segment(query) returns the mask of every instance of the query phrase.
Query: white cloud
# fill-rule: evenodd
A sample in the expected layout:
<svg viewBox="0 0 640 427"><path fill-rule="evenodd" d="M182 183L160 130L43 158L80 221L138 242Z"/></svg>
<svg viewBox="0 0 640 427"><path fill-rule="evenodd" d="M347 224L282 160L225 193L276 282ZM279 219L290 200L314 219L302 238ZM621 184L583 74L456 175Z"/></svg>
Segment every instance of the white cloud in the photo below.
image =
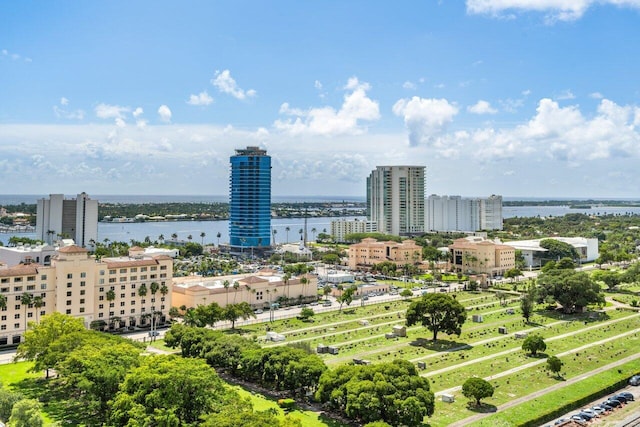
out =
<svg viewBox="0 0 640 427"><path fill-rule="evenodd" d="M492 107L489 102L483 100L479 100L476 104L467 107L468 111L474 114L495 114L499 111Z"/></svg>
<svg viewBox="0 0 640 427"><path fill-rule="evenodd" d="M565 90L563 91L555 97L558 100L570 100L575 99L575 95L569 90Z"/></svg>
<svg viewBox="0 0 640 427"><path fill-rule="evenodd" d="M596 5L610 5L637 9L640 8L640 0L466 0L467 13L474 14L484 14L496 17L513 17L513 13L534 12L545 13L545 19L549 24L558 21L571 21L581 18L588 9Z"/></svg>
<svg viewBox="0 0 640 427"><path fill-rule="evenodd" d="M589 97L595 99L601 99L605 97L599 92L594 92L590 94L589 93Z"/></svg>
<svg viewBox="0 0 640 427"><path fill-rule="evenodd" d="M101 103L95 107L95 112L97 117L104 119L114 118L125 119L125 113L130 112L130 108L126 107Z"/></svg>
<svg viewBox="0 0 640 427"><path fill-rule="evenodd" d="M60 100L60 106L56 105L53 106L53 110L56 117L59 118L76 120L80 120L84 119L85 113L83 110L79 109L74 111L70 111L64 107L68 106L69 102L68 98L62 97Z"/></svg>
<svg viewBox="0 0 640 427"><path fill-rule="evenodd" d="M405 81L402 86L404 89L415 90L417 87L415 83L409 81Z"/></svg>
<svg viewBox="0 0 640 427"><path fill-rule="evenodd" d="M409 132L409 142L411 146L416 146L422 144L432 145L438 136L442 134L448 124L453 121L454 116L458 114L458 108L445 99L426 99L413 96L411 99L401 99L396 102L391 110L398 116L403 117L405 125Z"/></svg>
<svg viewBox="0 0 640 427"><path fill-rule="evenodd" d="M378 102L373 100L367 96L367 91L371 89L368 83L361 82L355 77L351 77L344 89L349 92L344 96L344 102L339 110L329 107L319 107L306 110L291 107L286 102L281 105L280 114L293 117L285 120L277 120L274 124L275 129L294 135L307 134L328 136L350 134L360 134L366 130L360 126L360 121L374 121L380 118Z"/></svg>
<svg viewBox="0 0 640 427"><path fill-rule="evenodd" d="M136 125L139 129L143 129L147 127L148 121L143 119L140 119L136 120Z"/></svg>
<svg viewBox="0 0 640 427"><path fill-rule="evenodd" d="M323 86L321 82L319 80L315 80L314 85L314 87L318 90L322 90Z"/></svg>
<svg viewBox="0 0 640 427"><path fill-rule="evenodd" d="M205 91L203 91L197 95L191 94L189 100L186 102L190 105L199 106L203 106L212 104L214 101L212 97Z"/></svg>
<svg viewBox="0 0 640 427"><path fill-rule="evenodd" d="M168 106L166 105L161 105L158 109L158 111L157 111L159 115L161 120L166 123L170 122L172 117L172 113Z"/></svg>
<svg viewBox="0 0 640 427"><path fill-rule="evenodd" d="M142 108L141 107L137 107L133 112L132 114L134 118L137 118L141 116L144 112Z"/></svg>
<svg viewBox="0 0 640 427"><path fill-rule="evenodd" d="M238 87L237 83L231 76L229 70L223 70L222 72L216 71L215 75L211 82L220 92L228 94L238 99L242 100L256 96L256 91L252 89L246 91Z"/></svg>

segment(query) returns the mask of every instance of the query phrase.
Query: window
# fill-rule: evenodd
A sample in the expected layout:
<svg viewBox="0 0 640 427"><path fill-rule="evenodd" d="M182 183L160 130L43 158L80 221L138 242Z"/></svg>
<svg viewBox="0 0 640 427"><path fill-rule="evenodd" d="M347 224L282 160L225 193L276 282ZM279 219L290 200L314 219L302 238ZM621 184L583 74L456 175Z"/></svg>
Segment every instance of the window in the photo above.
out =
<svg viewBox="0 0 640 427"><path fill-rule="evenodd" d="M85 292L87 291L83 290L80 290L80 295L85 295Z"/></svg>
<svg viewBox="0 0 640 427"><path fill-rule="evenodd" d="M135 305L135 300L132 300L131 303L131 305Z"/></svg>
<svg viewBox="0 0 640 427"><path fill-rule="evenodd" d="M6 321L7 320L7 316L6 315L2 315L1 318L2 321Z"/></svg>
<svg viewBox="0 0 640 427"><path fill-rule="evenodd" d="M149 269L152 271L157 271L157 266L153 266Z"/></svg>
<svg viewBox="0 0 640 427"><path fill-rule="evenodd" d="M99 273L100 277L101 276L105 275L105 270L100 270Z"/></svg>
<svg viewBox="0 0 640 427"><path fill-rule="evenodd" d="M27 315L28 318L32 318L33 317L33 313L32 312L28 312Z"/></svg>
<svg viewBox="0 0 640 427"><path fill-rule="evenodd" d="M85 281L81 281L80 284L81 288L82 287L86 286L86 282Z"/></svg>
<svg viewBox="0 0 640 427"><path fill-rule="evenodd" d="M4 324L0 326L0 330L6 330L6 324L5 326Z"/></svg>
<svg viewBox="0 0 640 427"><path fill-rule="evenodd" d="M22 288L23 290L22 286L17 286L15 287L14 288L14 292L22 292Z"/></svg>
<svg viewBox="0 0 640 427"><path fill-rule="evenodd" d="M131 314L135 314L135 309L131 309L130 312Z"/></svg>
<svg viewBox="0 0 640 427"><path fill-rule="evenodd" d="M14 329L19 329L20 327L20 323L14 323Z"/></svg>
<svg viewBox="0 0 640 427"><path fill-rule="evenodd" d="M147 279L147 275L141 275L140 278L140 280L145 280Z"/></svg>
<svg viewBox="0 0 640 427"><path fill-rule="evenodd" d="M85 308L84 307L80 307L79 310L80 313L84 313L85 312Z"/></svg>
<svg viewBox="0 0 640 427"><path fill-rule="evenodd" d="M2 278L0 282L1 283L8 283L9 281L9 279L7 278Z"/></svg>
<svg viewBox="0 0 640 427"><path fill-rule="evenodd" d="M146 272L147 271L147 267L141 267L140 271L142 272Z"/></svg>
<svg viewBox="0 0 640 427"><path fill-rule="evenodd" d="M100 295L99 297L99 301L104 301L105 297L104 299L104 295Z"/></svg>
<svg viewBox="0 0 640 427"><path fill-rule="evenodd" d="M31 291L35 290L35 285L28 285L27 287L27 291Z"/></svg>
<svg viewBox="0 0 640 427"><path fill-rule="evenodd" d="M81 278L86 278L86 272L81 272L80 275Z"/></svg>
<svg viewBox="0 0 640 427"><path fill-rule="evenodd" d="M135 292L131 292L131 297L135 297L136 295L136 293Z"/></svg>
<svg viewBox="0 0 640 427"><path fill-rule="evenodd" d="M125 310L120 310L120 315L124 315L125 314Z"/></svg>
<svg viewBox="0 0 640 427"><path fill-rule="evenodd" d="M150 277L150 279L155 279L157 278L157 274L151 274Z"/></svg>
<svg viewBox="0 0 640 427"><path fill-rule="evenodd" d="M72 273L68 273L67 275L67 279L72 279L73 277Z"/></svg>
<svg viewBox="0 0 640 427"><path fill-rule="evenodd" d="M104 284L105 282L103 278L100 278L99 280L99 284Z"/></svg>
<svg viewBox="0 0 640 427"><path fill-rule="evenodd" d="M127 273L127 269L125 268L121 268L120 270L120 274L125 274Z"/></svg>
<svg viewBox="0 0 640 427"><path fill-rule="evenodd" d="M109 283L114 283L116 282L116 278L109 278Z"/></svg>
<svg viewBox="0 0 640 427"><path fill-rule="evenodd" d="M160 276L160 278L166 278L167 274L166 276L166 273L161 273Z"/></svg>
<svg viewBox="0 0 640 427"><path fill-rule="evenodd" d="M121 307L124 307L125 306L125 302L123 300L120 304Z"/></svg>
<svg viewBox="0 0 640 427"><path fill-rule="evenodd" d="M21 295L16 295L15 298L16 301L21 301Z"/></svg>
<svg viewBox="0 0 640 427"><path fill-rule="evenodd" d="M84 304L85 303L85 299L83 298L80 299L80 304Z"/></svg>
<svg viewBox="0 0 640 427"><path fill-rule="evenodd" d="M130 267L130 272L137 272L137 268L136 267L132 267L131 269Z"/></svg>
<svg viewBox="0 0 640 427"><path fill-rule="evenodd" d="M125 298L125 294L123 293L121 293L120 296L120 298Z"/></svg>
<svg viewBox="0 0 640 427"><path fill-rule="evenodd" d="M22 282L22 277L15 277L14 280L14 282Z"/></svg>
<svg viewBox="0 0 640 427"><path fill-rule="evenodd" d="M69 281L66 285L67 288L71 288L72 287L72 283L70 282Z"/></svg>
<svg viewBox="0 0 640 427"><path fill-rule="evenodd" d="M8 293L10 288L6 287L2 287L4 288L0 288L0 292L4 293Z"/></svg>
<svg viewBox="0 0 640 427"><path fill-rule="evenodd" d="M114 316L114 311L110 311L109 314L109 316Z"/></svg>
<svg viewBox="0 0 640 427"><path fill-rule="evenodd" d="M127 281L127 277L125 276L121 277L120 278L120 282L125 282Z"/></svg>
<svg viewBox="0 0 640 427"><path fill-rule="evenodd" d="M99 318L103 318L103 313L99 313L98 316Z"/></svg>
<svg viewBox="0 0 640 427"><path fill-rule="evenodd" d="M18 310L22 307L18 304L14 306L15 311L16 310Z"/></svg>
<svg viewBox="0 0 640 427"><path fill-rule="evenodd" d="M72 291L67 291L66 295L67 297L71 297L72 295Z"/></svg>
<svg viewBox="0 0 640 427"><path fill-rule="evenodd" d="M99 309L103 309L104 308L104 304L99 304Z"/></svg>
<svg viewBox="0 0 640 427"><path fill-rule="evenodd" d="M165 265L161 265L160 268L160 270L166 270L167 268L167 266Z"/></svg>
<svg viewBox="0 0 640 427"><path fill-rule="evenodd" d="M71 300L67 300L66 303L67 307L68 306L72 305L72 301Z"/></svg>
<svg viewBox="0 0 640 427"><path fill-rule="evenodd" d="M121 290L125 290L126 289L126 285L121 285Z"/></svg>
<svg viewBox="0 0 640 427"><path fill-rule="evenodd" d="M66 309L66 314L69 315L71 314L71 309Z"/></svg>
<svg viewBox="0 0 640 427"><path fill-rule="evenodd" d="M165 305L161 305L161 310L164 310L165 309Z"/></svg>
<svg viewBox="0 0 640 427"><path fill-rule="evenodd" d="M99 290L99 292L104 292L104 287L100 287Z"/></svg>
<svg viewBox="0 0 640 427"><path fill-rule="evenodd" d="M131 289L136 289L136 284L131 284Z"/></svg>
<svg viewBox="0 0 640 427"><path fill-rule="evenodd" d="M47 284L45 283L43 283L39 286L41 286L41 290L46 290L47 286Z"/></svg>
<svg viewBox="0 0 640 427"><path fill-rule="evenodd" d="M41 275L41 280L45 280L47 279L47 275L46 274L42 274L44 275Z"/></svg>
<svg viewBox="0 0 640 427"><path fill-rule="evenodd" d="M116 270L114 269L110 269L109 272L110 275L112 275L116 274Z"/></svg>
<svg viewBox="0 0 640 427"><path fill-rule="evenodd" d="M14 319L20 319L20 315L21 314L18 313L14 314Z"/></svg>
<svg viewBox="0 0 640 427"><path fill-rule="evenodd" d="M131 275L130 280L133 281L137 280L137 276L132 276Z"/></svg>
<svg viewBox="0 0 640 427"><path fill-rule="evenodd" d="M35 276L28 276L27 279L27 281L35 281Z"/></svg>

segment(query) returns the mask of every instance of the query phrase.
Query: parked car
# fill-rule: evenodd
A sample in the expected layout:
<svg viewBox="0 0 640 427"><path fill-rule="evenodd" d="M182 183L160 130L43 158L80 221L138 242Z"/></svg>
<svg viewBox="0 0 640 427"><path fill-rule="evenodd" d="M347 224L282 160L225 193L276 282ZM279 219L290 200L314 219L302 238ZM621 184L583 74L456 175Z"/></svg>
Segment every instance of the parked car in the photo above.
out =
<svg viewBox="0 0 640 427"><path fill-rule="evenodd" d="M585 412L582 411L577 414L573 415L579 417L584 421L589 421L594 418L594 417L589 414Z"/></svg>
<svg viewBox="0 0 640 427"><path fill-rule="evenodd" d="M599 416L603 414L608 410L602 406L598 405L589 408Z"/></svg>
<svg viewBox="0 0 640 427"><path fill-rule="evenodd" d="M598 413L593 410L594 409L588 408L584 408L586 409L582 409L580 413L588 414L592 418L594 418L599 417Z"/></svg>
<svg viewBox="0 0 640 427"><path fill-rule="evenodd" d="M588 420L586 419L577 414L570 417L570 420L578 422L583 423L590 420Z"/></svg>
<svg viewBox="0 0 640 427"><path fill-rule="evenodd" d="M616 408L614 406L607 403L608 402L604 402L602 403L595 406L597 406L603 408L608 411L612 411Z"/></svg>
<svg viewBox="0 0 640 427"><path fill-rule="evenodd" d="M263 310L261 309L255 309L254 312L256 314L262 314L263 312Z"/></svg>
<svg viewBox="0 0 640 427"><path fill-rule="evenodd" d="M640 375L635 375L631 377L629 381L629 384L633 386L639 386L640 384Z"/></svg>
<svg viewBox="0 0 640 427"><path fill-rule="evenodd" d="M150 336L148 337L152 337L156 336L156 337L160 335L159 331L149 331L148 335Z"/></svg>
<svg viewBox="0 0 640 427"><path fill-rule="evenodd" d="M612 398L619 401L624 404L625 403L627 403L628 399L624 396L621 394L617 394L611 397Z"/></svg>
<svg viewBox="0 0 640 427"><path fill-rule="evenodd" d="M628 401L633 401L635 400L633 394L629 392L620 392L620 393L613 397L617 398L617 396L623 397L624 398Z"/></svg>
<svg viewBox="0 0 640 427"><path fill-rule="evenodd" d="M621 401L613 398L608 398L604 403L616 408L622 406L622 405Z"/></svg>

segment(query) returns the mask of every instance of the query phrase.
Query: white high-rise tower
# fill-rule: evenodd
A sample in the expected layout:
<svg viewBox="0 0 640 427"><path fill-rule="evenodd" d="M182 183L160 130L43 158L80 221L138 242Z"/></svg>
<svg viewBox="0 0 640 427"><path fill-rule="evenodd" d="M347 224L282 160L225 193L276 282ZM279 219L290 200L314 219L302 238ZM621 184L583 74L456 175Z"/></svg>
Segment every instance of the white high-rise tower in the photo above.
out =
<svg viewBox="0 0 640 427"><path fill-rule="evenodd" d="M72 238L77 246L93 248L92 242L97 241L98 217L98 201L90 199L85 192L77 195L77 199L65 199L63 194L51 194L48 199L43 198L37 201L36 225L36 238L50 244L60 238Z"/></svg>

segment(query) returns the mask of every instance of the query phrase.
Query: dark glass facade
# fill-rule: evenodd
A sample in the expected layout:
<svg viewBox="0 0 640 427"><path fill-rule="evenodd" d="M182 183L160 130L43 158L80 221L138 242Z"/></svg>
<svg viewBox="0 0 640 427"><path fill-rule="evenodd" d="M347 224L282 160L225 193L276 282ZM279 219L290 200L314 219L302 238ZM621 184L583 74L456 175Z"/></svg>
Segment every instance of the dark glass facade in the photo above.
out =
<svg viewBox="0 0 640 427"><path fill-rule="evenodd" d="M266 152L258 147L248 147L244 149L237 149L235 155L230 158L231 169L230 178L230 209L229 226L230 246L239 248L265 247L270 245L271 207L271 159Z"/></svg>

